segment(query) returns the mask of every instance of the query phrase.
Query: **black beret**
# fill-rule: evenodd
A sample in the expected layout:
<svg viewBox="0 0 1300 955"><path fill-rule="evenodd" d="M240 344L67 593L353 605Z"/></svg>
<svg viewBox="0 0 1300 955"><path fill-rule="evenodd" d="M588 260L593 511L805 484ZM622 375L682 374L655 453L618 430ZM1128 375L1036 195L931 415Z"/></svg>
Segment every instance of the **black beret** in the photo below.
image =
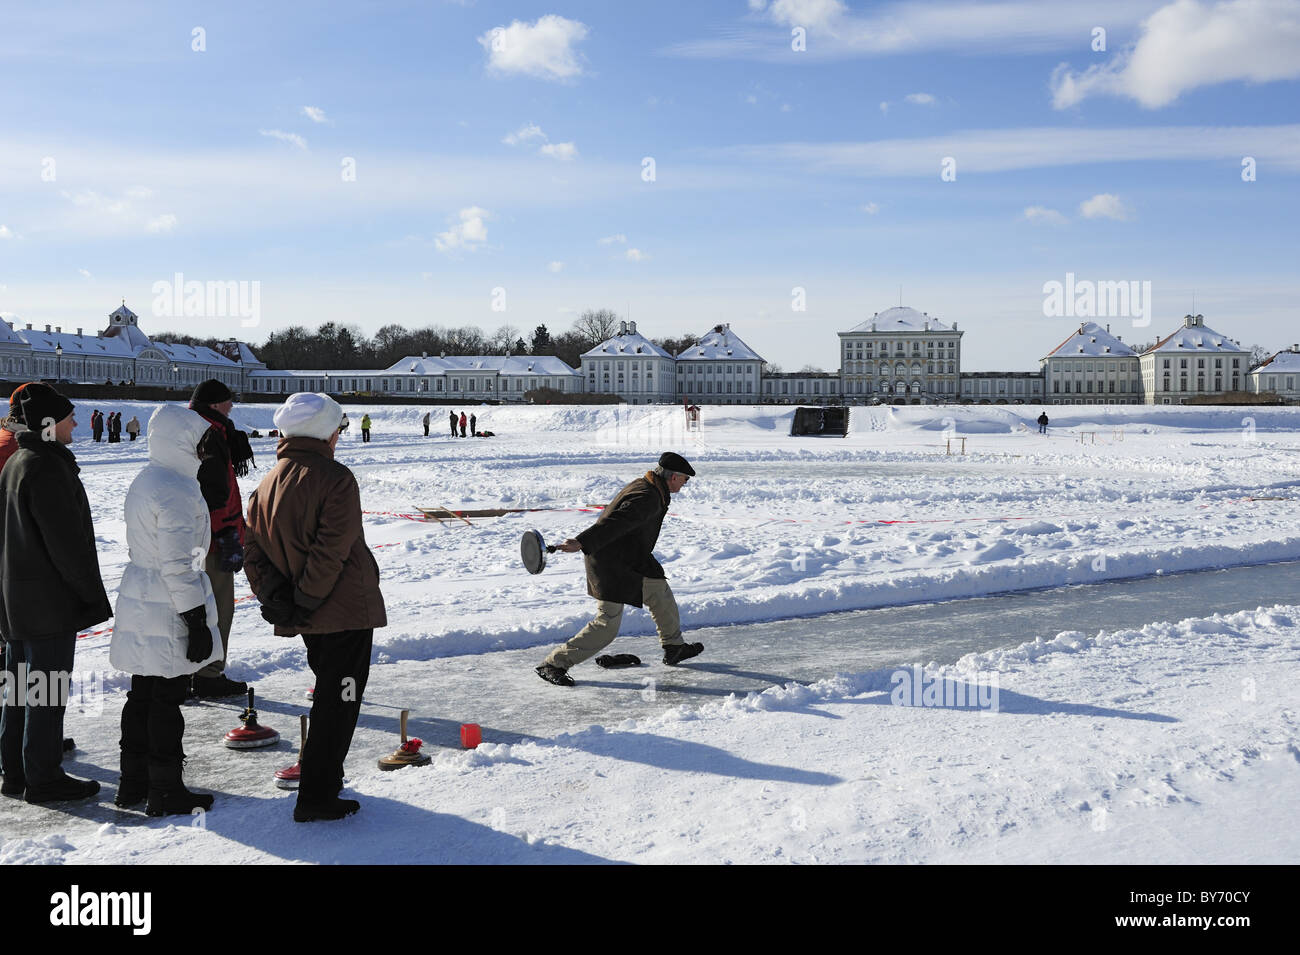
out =
<svg viewBox="0 0 1300 955"><path fill-rule="evenodd" d="M683 457L673 452L664 452L661 456L658 461L659 466L667 470L687 475L694 478L696 472Z"/></svg>

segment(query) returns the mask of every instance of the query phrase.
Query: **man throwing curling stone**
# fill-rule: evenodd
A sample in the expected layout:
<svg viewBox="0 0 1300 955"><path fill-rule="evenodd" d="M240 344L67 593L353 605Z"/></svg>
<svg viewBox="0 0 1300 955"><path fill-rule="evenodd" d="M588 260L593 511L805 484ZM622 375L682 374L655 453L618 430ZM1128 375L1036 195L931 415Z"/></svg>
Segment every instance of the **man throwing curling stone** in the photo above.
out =
<svg viewBox="0 0 1300 955"><path fill-rule="evenodd" d="M546 681L563 686L575 685L567 670L590 658L610 644L618 634L625 604L647 608L656 625L666 665L675 665L702 652L704 644L683 642L677 605L662 567L652 554L673 493L677 493L695 473L687 461L675 452L664 452L654 470L625 486L600 514L594 526L557 546L558 551L584 553L589 594L597 600L597 614L576 636L550 654L536 672Z"/></svg>

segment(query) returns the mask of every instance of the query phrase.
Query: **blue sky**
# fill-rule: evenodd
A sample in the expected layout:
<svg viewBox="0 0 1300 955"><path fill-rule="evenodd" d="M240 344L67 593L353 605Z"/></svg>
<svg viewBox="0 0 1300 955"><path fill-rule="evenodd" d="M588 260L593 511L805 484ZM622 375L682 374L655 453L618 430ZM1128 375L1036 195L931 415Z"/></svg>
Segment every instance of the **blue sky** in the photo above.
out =
<svg viewBox="0 0 1300 955"><path fill-rule="evenodd" d="M1300 0L1133 2L868 3L831 1L429 3L48 3L0 12L0 310L9 320L95 329L124 297L147 329L239 336L255 342L285 325L354 322L368 334L387 323L567 328L585 307L614 307L652 336L699 334L723 320L772 363L837 368L837 333L901 301L966 329L963 368L1029 370L1078 320L1043 316L1046 281L1151 281L1153 323L1106 317L1127 342L1167 333L1193 305L1217 331L1274 349L1299 339L1296 221L1300 206ZM152 316L153 285L179 273L189 282L260 282L259 325L245 328L236 316ZM1244 156L1255 158L1255 181L1242 181ZM955 159L956 179L941 179L943 158ZM807 310L792 309L793 289L804 289ZM1095 27L1105 29L1105 50L1093 50ZM355 160L355 181L341 175L346 157Z"/></svg>

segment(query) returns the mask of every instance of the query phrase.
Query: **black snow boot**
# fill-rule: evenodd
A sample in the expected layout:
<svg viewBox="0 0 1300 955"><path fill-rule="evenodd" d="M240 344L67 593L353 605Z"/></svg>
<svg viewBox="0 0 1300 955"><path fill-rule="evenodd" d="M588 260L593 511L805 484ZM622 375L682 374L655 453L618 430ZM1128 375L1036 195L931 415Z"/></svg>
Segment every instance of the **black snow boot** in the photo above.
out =
<svg viewBox="0 0 1300 955"><path fill-rule="evenodd" d="M247 696L247 684L242 681L229 680L223 673L213 677L204 677L196 675L192 678L192 695L199 699L220 699Z"/></svg>
<svg viewBox="0 0 1300 955"><path fill-rule="evenodd" d="M537 673L543 680L556 685L571 687L575 685L575 681L567 675L567 670L550 664L543 664L535 668Z"/></svg>
<svg viewBox="0 0 1300 955"><path fill-rule="evenodd" d="M149 784L147 798L146 815L153 817L168 815L190 815L196 808L207 812L213 807L214 799L213 795L190 792L182 781L182 759L167 759L149 758Z"/></svg>
<svg viewBox="0 0 1300 955"><path fill-rule="evenodd" d="M305 802L300 798L296 803L293 815L295 822L328 821L339 820L360 810L360 801L335 797L335 798L317 802Z"/></svg>
<svg viewBox="0 0 1300 955"><path fill-rule="evenodd" d="M114 803L118 808L129 808L146 800L149 792L149 766L147 754L128 752L124 750L121 755L121 777Z"/></svg>
<svg viewBox="0 0 1300 955"><path fill-rule="evenodd" d="M674 666L687 659L697 656L703 651L704 647L702 643L684 643L676 645L672 645L664 648L663 664Z"/></svg>

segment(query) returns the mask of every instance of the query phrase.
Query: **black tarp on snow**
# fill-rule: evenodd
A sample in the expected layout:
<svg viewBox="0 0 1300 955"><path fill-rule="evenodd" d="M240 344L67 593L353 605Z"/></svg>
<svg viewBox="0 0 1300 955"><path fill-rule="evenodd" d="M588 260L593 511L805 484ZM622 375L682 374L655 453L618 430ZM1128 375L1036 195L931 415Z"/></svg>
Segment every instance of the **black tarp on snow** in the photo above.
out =
<svg viewBox="0 0 1300 955"><path fill-rule="evenodd" d="M831 407L799 407L795 411L790 432L792 436L836 436L843 437L847 435L849 419L849 408L841 406Z"/></svg>

